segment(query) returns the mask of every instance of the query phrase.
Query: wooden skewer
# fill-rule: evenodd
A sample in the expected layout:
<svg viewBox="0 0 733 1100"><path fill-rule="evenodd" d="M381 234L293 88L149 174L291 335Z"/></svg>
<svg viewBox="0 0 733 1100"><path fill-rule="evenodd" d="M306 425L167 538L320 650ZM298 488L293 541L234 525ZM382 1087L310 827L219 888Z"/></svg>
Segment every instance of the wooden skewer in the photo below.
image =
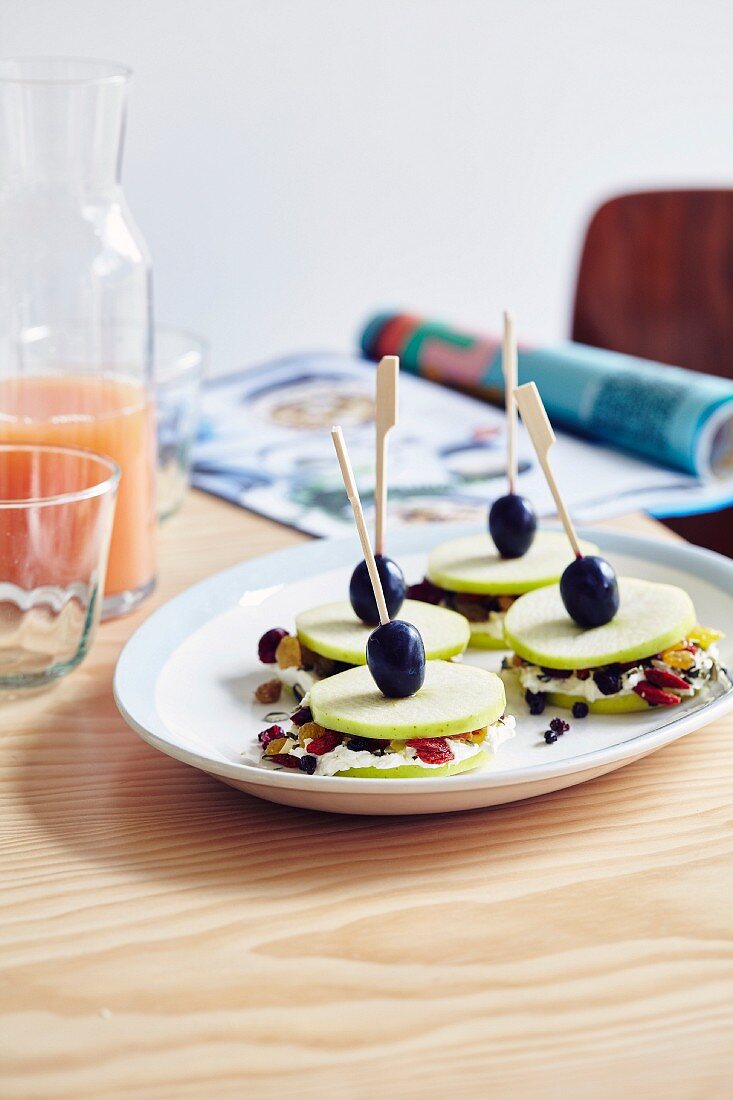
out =
<svg viewBox="0 0 733 1100"><path fill-rule="evenodd" d="M504 311L503 317L504 323L502 366L504 381L507 441L507 470L509 494L515 494L518 470L517 455L517 416L514 392L517 387L518 374L517 357L517 346L514 319L509 311Z"/></svg>
<svg viewBox="0 0 733 1100"><path fill-rule="evenodd" d="M530 436L536 453L551 492L571 546L577 558L582 556L575 529L550 467L548 453L555 440L555 436L541 398L534 381L515 388L515 397L524 424Z"/></svg>
<svg viewBox="0 0 733 1100"><path fill-rule="evenodd" d="M398 387L399 359L395 356L383 356L377 368L376 403L376 474L375 497L376 514L375 527L375 550L378 555L384 555L386 531L387 501L387 482L386 469L389 431L397 424L398 408Z"/></svg>
<svg viewBox="0 0 733 1100"><path fill-rule="evenodd" d="M335 426L331 431L347 495L351 504L363 552L373 589L381 625L387 624L390 620L383 591L369 537L357 488L341 427Z"/></svg>

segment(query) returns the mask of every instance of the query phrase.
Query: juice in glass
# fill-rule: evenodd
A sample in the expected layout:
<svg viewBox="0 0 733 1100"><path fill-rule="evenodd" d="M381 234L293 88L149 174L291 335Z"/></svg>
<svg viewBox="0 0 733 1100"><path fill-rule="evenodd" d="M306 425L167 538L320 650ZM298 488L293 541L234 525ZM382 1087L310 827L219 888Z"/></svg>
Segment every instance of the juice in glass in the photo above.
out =
<svg viewBox="0 0 733 1100"><path fill-rule="evenodd" d="M60 445L85 448L108 456L119 465L121 474L105 584L105 614L114 614L134 606L155 584L155 456L154 413L148 393L143 385L122 376L99 374L91 376L69 374L57 375L21 375L0 380L0 443Z"/></svg>

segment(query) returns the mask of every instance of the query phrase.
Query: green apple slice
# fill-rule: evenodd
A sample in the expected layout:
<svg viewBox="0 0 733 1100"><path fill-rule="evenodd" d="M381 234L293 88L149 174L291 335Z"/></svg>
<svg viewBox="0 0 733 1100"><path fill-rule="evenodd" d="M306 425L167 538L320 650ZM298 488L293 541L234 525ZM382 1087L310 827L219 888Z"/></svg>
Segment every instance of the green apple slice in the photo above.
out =
<svg viewBox="0 0 733 1100"><path fill-rule="evenodd" d="M403 765L392 769L364 768L351 768L335 774L341 777L391 779L438 777L452 775L484 766L492 759L493 753L485 751L481 751L461 761L428 768L415 765Z"/></svg>
<svg viewBox="0 0 733 1100"><path fill-rule="evenodd" d="M352 665L364 665L366 660L365 648L367 640L374 627L363 623L355 614L349 601L320 605L298 614L295 621L299 640L313 651L325 657ZM469 643L469 627L464 617L454 611L413 600L405 600L397 617L416 626L423 638L427 660L446 659L463 653Z"/></svg>
<svg viewBox="0 0 733 1100"><path fill-rule="evenodd" d="M630 694L608 696L591 702L583 697L552 692L547 694L547 702L553 706L571 710L573 705L577 702L584 702L592 713L614 714L648 710L652 708L639 695L634 692Z"/></svg>
<svg viewBox="0 0 733 1100"><path fill-rule="evenodd" d="M419 692L409 698L393 699L382 696L366 666L356 667L317 682L309 692L309 704L315 721L328 729L368 737L394 740L439 737L468 733L494 723L503 714L505 706L504 685L498 676L479 667L440 661L428 661L426 667L425 681Z"/></svg>
<svg viewBox="0 0 733 1100"><path fill-rule="evenodd" d="M565 533L539 531L526 555L519 558L509 559L500 557L488 532L447 541L434 548L428 557L427 577L435 584L450 591L467 593L508 595L521 594L558 581L565 568L573 560L573 553ZM580 544L583 554L596 554L599 548L583 540Z"/></svg>
<svg viewBox="0 0 733 1100"><path fill-rule="evenodd" d="M508 647L504 637L496 637L495 628L486 622L469 622L470 632L470 647L479 649L502 650L507 649Z"/></svg>
<svg viewBox="0 0 733 1100"><path fill-rule="evenodd" d="M589 668L648 657L680 641L696 625L695 609L688 594L678 587L634 578L619 578L620 606L617 615L607 624L587 630L579 626L569 617L561 598L558 584L526 594L509 607L505 620L505 634L508 645L527 661L545 667L566 669Z"/></svg>

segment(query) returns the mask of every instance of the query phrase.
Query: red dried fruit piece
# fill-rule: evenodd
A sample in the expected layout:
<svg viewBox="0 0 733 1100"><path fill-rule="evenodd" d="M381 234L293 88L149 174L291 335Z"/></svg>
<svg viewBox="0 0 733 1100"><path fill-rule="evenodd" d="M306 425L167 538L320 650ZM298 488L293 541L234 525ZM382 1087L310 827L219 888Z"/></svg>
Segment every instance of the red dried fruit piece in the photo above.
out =
<svg viewBox="0 0 733 1100"><path fill-rule="evenodd" d="M272 763L279 764L287 768L300 770L300 765L299 758L293 755L284 753L267 758Z"/></svg>
<svg viewBox="0 0 733 1100"><path fill-rule="evenodd" d="M444 594L443 590L434 584L425 577L422 582L409 586L406 591L406 598L435 605L439 604L443 598Z"/></svg>
<svg viewBox="0 0 733 1100"><path fill-rule="evenodd" d="M408 740L407 744L414 749L419 759L428 764L441 764L448 763L454 759L454 754L446 739L442 738L429 738L419 739Z"/></svg>
<svg viewBox="0 0 733 1100"><path fill-rule="evenodd" d="M682 678L673 673L665 670L652 667L645 670L645 676L647 681L661 688L668 688L688 690L690 685Z"/></svg>
<svg viewBox="0 0 733 1100"><path fill-rule="evenodd" d="M299 707L291 716L290 720L296 727L300 727L313 720L312 713L309 707Z"/></svg>
<svg viewBox="0 0 733 1100"><path fill-rule="evenodd" d="M326 730L325 733L312 741L307 746L307 752L312 755L317 756L321 756L335 748L342 741L342 735L334 731Z"/></svg>
<svg viewBox="0 0 733 1100"><path fill-rule="evenodd" d="M284 731L280 725L273 725L262 731L258 736L258 739L264 748L272 741L285 735Z"/></svg>
<svg viewBox="0 0 733 1100"><path fill-rule="evenodd" d="M635 686L633 690L646 702L651 705L673 706L681 703L681 697L673 693L667 692L656 686L646 681L642 681Z"/></svg>
<svg viewBox="0 0 733 1100"><path fill-rule="evenodd" d="M282 639L287 636L289 632L283 628L273 628L264 633L258 642L258 656L261 662L271 664L275 663L276 659L276 651L279 644Z"/></svg>
<svg viewBox="0 0 733 1100"><path fill-rule="evenodd" d="M584 681L588 680L591 675L590 669L580 669L575 672L575 674L579 680Z"/></svg>

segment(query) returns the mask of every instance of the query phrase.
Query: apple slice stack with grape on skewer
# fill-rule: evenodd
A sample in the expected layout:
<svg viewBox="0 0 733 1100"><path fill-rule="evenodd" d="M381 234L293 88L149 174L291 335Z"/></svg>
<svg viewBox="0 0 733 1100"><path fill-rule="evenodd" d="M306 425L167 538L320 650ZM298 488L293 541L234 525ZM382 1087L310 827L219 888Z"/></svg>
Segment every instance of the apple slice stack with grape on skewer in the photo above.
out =
<svg viewBox="0 0 733 1100"><path fill-rule="evenodd" d="M279 698L284 683L299 700L318 680L366 662L366 641L379 619L366 563L362 560L353 571L349 586L349 599L319 605L296 614L294 634L284 627L273 627L261 637L258 649L259 660L273 669L274 677L258 687L257 698L263 703L275 703ZM428 659L450 659L462 655L469 643L469 628L465 618L453 611L405 598L404 576L398 564L386 555L387 449L389 435L397 420L399 359L386 355L376 369L376 471L375 504L376 561L389 613L413 623L423 638Z"/></svg>
<svg viewBox="0 0 733 1100"><path fill-rule="evenodd" d="M513 317L505 311L502 362L505 396L507 453L507 493L493 501L488 514L488 531L444 542L430 552L425 580L408 588L408 597L458 612L470 622L470 646L483 649L505 649L504 622L506 613L520 594L558 581L571 557L566 538L561 533L538 531L535 511L530 501L517 492L517 415L514 393L517 382L517 346ZM594 554L598 548L589 543L583 543L584 554Z"/></svg>
<svg viewBox="0 0 733 1100"><path fill-rule="evenodd" d="M561 517L573 558L557 584L525 594L506 613L505 636L515 653L503 661L504 675L517 680L531 713L541 714L546 704L571 709L575 717L585 717L589 712L616 713L677 706L695 696L731 686L728 676L720 661L715 643L722 637L721 633L698 625L691 597L679 587L636 578L617 577L610 562L586 550L577 535L550 466L549 451L556 439L534 382L516 388L516 400Z"/></svg>
<svg viewBox="0 0 733 1100"><path fill-rule="evenodd" d="M341 430L336 427L332 433L348 497L351 503L379 619L366 640L366 664L346 670L314 684L288 724L270 726L259 734L264 764L321 777L345 777L351 779L416 779L450 775L478 768L488 763L501 743L513 735L514 719L504 714L505 694L501 678L483 669L439 660L427 661L422 636L412 623L390 616Z"/></svg>

